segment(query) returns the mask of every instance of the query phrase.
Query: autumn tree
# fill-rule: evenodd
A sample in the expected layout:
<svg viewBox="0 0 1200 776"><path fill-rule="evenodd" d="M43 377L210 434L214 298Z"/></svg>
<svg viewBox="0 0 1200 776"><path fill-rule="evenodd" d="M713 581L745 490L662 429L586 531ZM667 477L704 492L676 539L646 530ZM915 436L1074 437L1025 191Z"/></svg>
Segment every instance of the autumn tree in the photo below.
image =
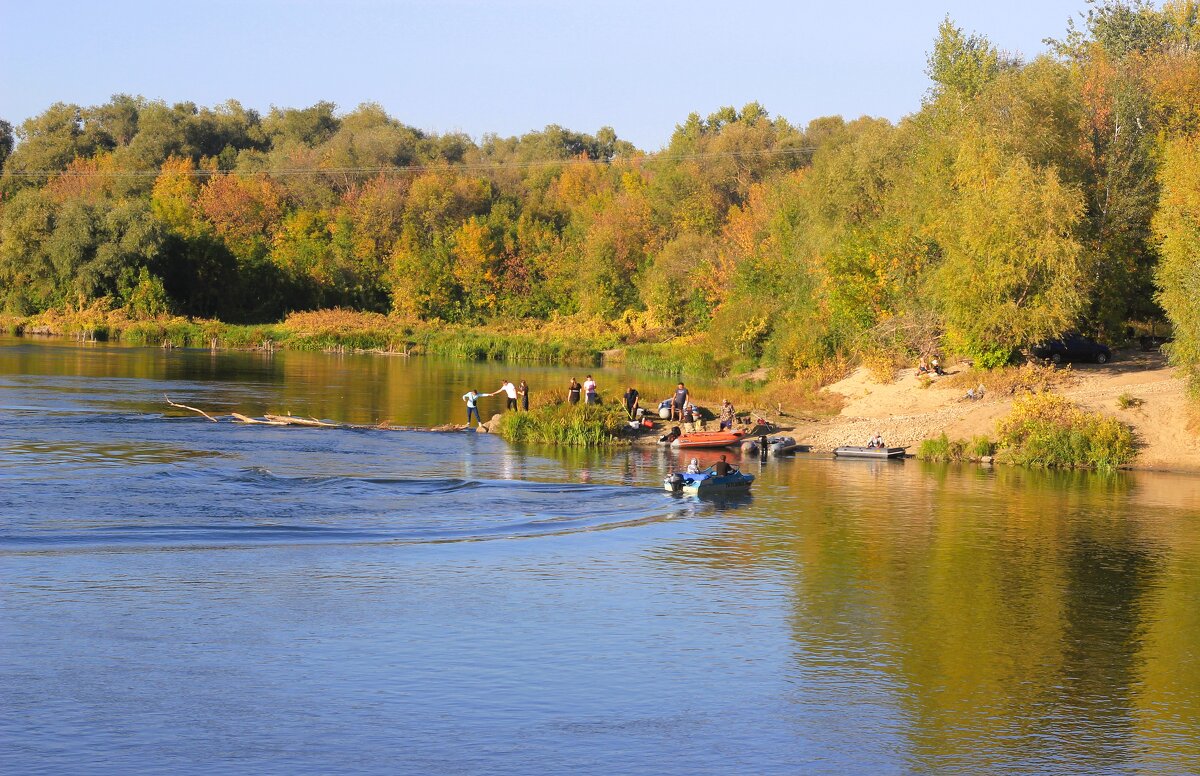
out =
<svg viewBox="0 0 1200 776"><path fill-rule="evenodd" d="M1200 135L1174 140L1168 144L1160 174L1162 186L1158 210L1154 220L1154 230L1161 243L1161 261L1155 278L1158 289L1158 300L1169 317L1174 330L1175 340L1170 347L1171 360L1185 370L1195 390L1200 391Z"/></svg>

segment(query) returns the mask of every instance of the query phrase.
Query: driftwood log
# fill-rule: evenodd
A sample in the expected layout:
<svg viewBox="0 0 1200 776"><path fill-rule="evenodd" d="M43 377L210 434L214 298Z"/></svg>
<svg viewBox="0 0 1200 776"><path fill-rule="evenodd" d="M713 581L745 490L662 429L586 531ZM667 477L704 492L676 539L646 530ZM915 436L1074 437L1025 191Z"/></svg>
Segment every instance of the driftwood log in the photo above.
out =
<svg viewBox="0 0 1200 776"><path fill-rule="evenodd" d="M460 431L468 427L462 425L450 424L430 428L407 426L393 426L386 420L373 424L354 424L333 422L290 415L265 414L260 418L248 416L241 413L232 412L227 416L214 416L201 409L172 401L165 393L164 398L167 404L173 407L197 413L214 423L222 420L249 425L289 426L313 428L390 430L401 431Z"/></svg>

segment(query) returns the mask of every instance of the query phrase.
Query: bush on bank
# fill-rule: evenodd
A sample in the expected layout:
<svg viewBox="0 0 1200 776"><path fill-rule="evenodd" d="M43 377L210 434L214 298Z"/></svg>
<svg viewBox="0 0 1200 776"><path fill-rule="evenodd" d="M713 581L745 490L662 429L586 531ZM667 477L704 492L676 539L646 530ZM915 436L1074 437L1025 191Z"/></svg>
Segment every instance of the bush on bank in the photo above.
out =
<svg viewBox="0 0 1200 776"><path fill-rule="evenodd" d="M999 447L997 458L1002 462L1035 467L1078 467L1108 469L1121 467L1131 462L1136 453L1136 444L1132 430L1126 425L1099 413L1086 411L1061 396L1049 393L1028 394L1016 400L1010 413L998 423Z"/></svg>
<svg viewBox="0 0 1200 776"><path fill-rule="evenodd" d="M612 445L618 442L628 420L627 414L618 403L595 405L571 405L564 402L533 407L529 412L508 411L502 415L497 433L510 442L540 443L568 446L599 447Z"/></svg>

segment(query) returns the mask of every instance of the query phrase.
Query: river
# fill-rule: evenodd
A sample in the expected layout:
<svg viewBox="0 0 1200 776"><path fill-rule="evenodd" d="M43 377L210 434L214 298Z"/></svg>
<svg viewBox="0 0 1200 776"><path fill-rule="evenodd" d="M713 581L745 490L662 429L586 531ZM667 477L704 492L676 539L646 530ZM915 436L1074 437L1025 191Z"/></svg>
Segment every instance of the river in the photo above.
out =
<svg viewBox="0 0 1200 776"><path fill-rule="evenodd" d="M893 462L845 462L814 455L742 464L759 476L751 496L720 503L672 496L659 483L677 460L662 450L573 451L513 447L487 434L257 427L212 422L165 407L163 395L213 412L285 412L354 422L429 425L461 421L465 389L494 390L503 377L528 380L534 392L561 387L586 370L381 357L187 351L0 338L0 771L7 773L413 773L521 774L1070 773L1200 773L1200 478L1157 473L1062 473ZM592 369L608 396L632 379L656 398L671 382Z"/></svg>

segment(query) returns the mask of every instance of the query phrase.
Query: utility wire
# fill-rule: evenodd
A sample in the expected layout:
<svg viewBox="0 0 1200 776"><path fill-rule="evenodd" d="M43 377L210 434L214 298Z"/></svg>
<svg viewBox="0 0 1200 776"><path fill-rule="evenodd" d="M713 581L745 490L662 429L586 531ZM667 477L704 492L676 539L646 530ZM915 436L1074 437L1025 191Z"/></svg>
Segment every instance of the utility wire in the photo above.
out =
<svg viewBox="0 0 1200 776"><path fill-rule="evenodd" d="M598 164L611 165L614 161L637 160L648 165L681 161L752 158L802 154L817 151L816 147L805 146L757 150L649 156L621 157L606 161L583 158L521 162L488 162L425 164L398 166L295 168L253 170L249 171L197 169L169 174L196 177L210 177L227 174L240 174L245 175L264 174L271 177L347 174L358 175L382 175L416 173L446 169L476 171L529 169L567 165ZM156 177L163 173L161 169L141 170L27 170L5 169L4 177L27 177Z"/></svg>

